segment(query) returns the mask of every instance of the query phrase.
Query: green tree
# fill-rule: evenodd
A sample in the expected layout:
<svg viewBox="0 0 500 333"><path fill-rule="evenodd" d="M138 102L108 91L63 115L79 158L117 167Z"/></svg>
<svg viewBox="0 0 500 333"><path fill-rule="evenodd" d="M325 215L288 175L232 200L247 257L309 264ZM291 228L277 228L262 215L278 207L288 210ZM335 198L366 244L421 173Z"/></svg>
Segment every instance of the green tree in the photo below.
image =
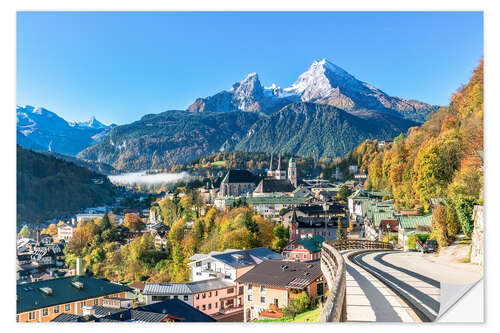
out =
<svg viewBox="0 0 500 333"><path fill-rule="evenodd" d="M349 187L344 184L345 185L342 185L338 193L340 199L345 201L352 193L352 191Z"/></svg>
<svg viewBox="0 0 500 333"><path fill-rule="evenodd" d="M345 239L344 229L343 229L341 217L338 217L337 222L337 239L340 240Z"/></svg>
<svg viewBox="0 0 500 333"><path fill-rule="evenodd" d="M257 234L259 232L259 228L258 225L252 217L253 217L251 213L248 211L246 211L244 217L244 224L248 231L249 231L253 234Z"/></svg>

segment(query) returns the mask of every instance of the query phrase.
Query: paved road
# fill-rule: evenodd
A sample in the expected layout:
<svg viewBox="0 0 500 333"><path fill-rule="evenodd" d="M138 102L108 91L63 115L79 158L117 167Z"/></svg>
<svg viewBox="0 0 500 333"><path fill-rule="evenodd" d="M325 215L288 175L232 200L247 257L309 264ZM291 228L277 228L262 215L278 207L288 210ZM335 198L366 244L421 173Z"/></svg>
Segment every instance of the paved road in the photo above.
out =
<svg viewBox="0 0 500 333"><path fill-rule="evenodd" d="M416 266L412 267L408 262L406 265L394 264L395 258L398 258L404 253L391 251L379 251L375 252L369 252L353 255L351 261L361 267L386 285L408 304L411 304L417 315L424 321L431 321L435 319L439 313L440 303L440 282L426 274L424 275Z"/></svg>
<svg viewBox="0 0 500 333"><path fill-rule="evenodd" d="M468 284L476 282L483 277L483 272L481 267L477 265L463 263L441 262L437 261L433 254L427 254L423 255L417 252L400 252L398 251L384 256L384 260L385 260L395 265L408 269L414 270L424 275L434 279L442 283L457 284Z"/></svg>
<svg viewBox="0 0 500 333"><path fill-rule="evenodd" d="M407 305L404 301L389 288L365 270L350 260L347 255L352 251L343 252L346 262L346 282L347 322L420 322L419 318L412 308ZM359 256L354 256L353 261L354 259Z"/></svg>

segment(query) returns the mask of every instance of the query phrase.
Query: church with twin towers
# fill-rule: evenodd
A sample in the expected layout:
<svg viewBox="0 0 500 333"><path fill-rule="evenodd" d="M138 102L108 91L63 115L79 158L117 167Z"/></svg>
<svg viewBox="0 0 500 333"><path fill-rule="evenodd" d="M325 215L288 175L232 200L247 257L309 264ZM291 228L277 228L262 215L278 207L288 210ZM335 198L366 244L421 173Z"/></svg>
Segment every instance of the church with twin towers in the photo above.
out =
<svg viewBox="0 0 500 333"><path fill-rule="evenodd" d="M296 189L297 185L297 173L296 164L292 156L288 163L288 171L281 168L281 162L282 154L280 153L279 155L277 167L276 169L273 169L273 154L271 153L270 165L267 173L267 177L272 179L281 180L288 180Z"/></svg>

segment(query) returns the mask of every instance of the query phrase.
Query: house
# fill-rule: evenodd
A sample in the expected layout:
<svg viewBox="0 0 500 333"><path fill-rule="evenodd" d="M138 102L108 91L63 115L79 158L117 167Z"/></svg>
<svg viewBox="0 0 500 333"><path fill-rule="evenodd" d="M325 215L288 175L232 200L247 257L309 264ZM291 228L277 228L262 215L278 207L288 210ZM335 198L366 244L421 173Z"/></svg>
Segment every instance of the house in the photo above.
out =
<svg viewBox="0 0 500 333"><path fill-rule="evenodd" d="M297 216L310 217L316 217L325 219L325 216L330 217L345 217L347 213L345 209L345 206L337 203L333 203L328 205L327 209L321 205L317 204L301 205L281 210L280 212L281 222L284 227L289 227L289 224L292 218L293 212L295 209Z"/></svg>
<svg viewBox="0 0 500 333"><path fill-rule="evenodd" d="M167 301L146 306L142 306L132 309L115 309L97 306L89 306L84 308L84 314L80 315L65 313L60 314L51 321L54 322L142 322L146 323L163 322L215 322L215 319L178 300L173 299Z"/></svg>
<svg viewBox="0 0 500 333"><path fill-rule="evenodd" d="M61 313L65 313L77 315L83 315L83 307L87 305L102 305L104 297L116 297L123 298L126 292L133 290L125 286L86 276L76 276L72 277L66 277L17 285L16 312L17 313L16 320L19 322L49 322Z"/></svg>
<svg viewBox="0 0 500 333"><path fill-rule="evenodd" d="M398 222L398 245L406 251L408 250L407 242L408 240L408 236L416 233L418 227L419 228L428 229L432 228L432 214L429 214L421 216L397 216Z"/></svg>
<svg viewBox="0 0 500 333"><path fill-rule="evenodd" d="M137 281L129 285L130 288L132 288L134 293L137 294L142 294L144 290L145 286L145 283Z"/></svg>
<svg viewBox="0 0 500 333"><path fill-rule="evenodd" d="M228 171L228 172L222 181L220 187L219 196L224 197L239 197L245 194L249 194L254 190L260 179L252 173L246 170L233 169Z"/></svg>
<svg viewBox="0 0 500 333"><path fill-rule="evenodd" d="M36 247L35 247L31 256L31 261L34 266L51 266L55 265L55 256L54 252L50 248L43 246L38 246Z"/></svg>
<svg viewBox="0 0 500 333"><path fill-rule="evenodd" d="M200 188L199 187L199 192L202 199L203 203L207 205L211 205L215 203L214 202L216 198L218 193L218 189L214 186L213 182L207 182L205 185Z"/></svg>
<svg viewBox="0 0 500 333"><path fill-rule="evenodd" d="M90 221L99 218L103 218L104 214L105 213L87 213L85 214L78 214L76 215L76 219L77 223L81 222Z"/></svg>
<svg viewBox="0 0 500 333"><path fill-rule="evenodd" d="M320 261L302 262L294 262L278 260L267 260L249 270L235 281L243 286L244 306L244 322L258 319L282 317L282 311L284 307L289 306L291 300L299 295L300 293L305 292L314 300L323 295L326 287L326 282L323 276L321 269Z"/></svg>
<svg viewBox="0 0 500 333"><path fill-rule="evenodd" d="M318 234L327 240L333 240L337 238L338 220L339 217L321 217L297 216L295 209L292 213L292 217L288 224L290 229L290 241L302 238L311 237ZM349 226L347 218L340 217L342 225L342 229L344 230L344 235L347 235L347 229Z"/></svg>
<svg viewBox="0 0 500 333"><path fill-rule="evenodd" d="M280 221L280 212L284 209L290 209L299 205L304 205L310 201L310 197L294 197L283 196L279 197L253 197L245 198L246 203L259 214L266 218L276 222ZM229 208L235 199L226 199L225 206Z"/></svg>
<svg viewBox="0 0 500 333"><path fill-rule="evenodd" d="M146 283L143 293L146 297L146 304L151 304L171 299L177 299L182 301L209 315L215 314L221 312L225 313L229 311L242 310L242 296L238 292L236 284L232 281L219 278L185 283Z"/></svg>
<svg viewBox="0 0 500 333"><path fill-rule="evenodd" d="M281 255L266 248L261 247L244 250L240 250L228 249L223 252L212 251L208 254L196 254L189 258L191 260L188 264L191 270L191 281L197 281L209 279L222 278L228 280L233 281L250 269L264 260L270 260L272 259L279 260L283 259Z"/></svg>
<svg viewBox="0 0 500 333"><path fill-rule="evenodd" d="M170 316L176 320L173 321L192 322L215 322L215 319L191 306L188 304L177 299L171 299L166 301L157 303L150 304L145 306L138 307L137 310L158 313L164 313Z"/></svg>
<svg viewBox="0 0 500 333"><path fill-rule="evenodd" d="M166 251L167 247L167 239L170 228L164 224L160 222L150 226L150 232L154 239L155 248L159 251Z"/></svg>
<svg viewBox="0 0 500 333"><path fill-rule="evenodd" d="M293 240L283 251L282 253L284 260L297 261L306 261L317 260L321 258L321 254L322 245L326 238L316 234L311 237L301 238Z"/></svg>
<svg viewBox="0 0 500 333"><path fill-rule="evenodd" d="M73 226L65 224L64 224L57 227L57 239L60 240L70 241L73 235L76 230Z"/></svg>

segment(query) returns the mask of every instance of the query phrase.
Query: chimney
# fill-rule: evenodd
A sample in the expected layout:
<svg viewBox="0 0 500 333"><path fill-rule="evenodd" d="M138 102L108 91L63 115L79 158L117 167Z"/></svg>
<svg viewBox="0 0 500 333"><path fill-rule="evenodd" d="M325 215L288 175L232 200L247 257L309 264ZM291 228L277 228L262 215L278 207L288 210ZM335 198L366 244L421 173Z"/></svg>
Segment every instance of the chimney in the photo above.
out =
<svg viewBox="0 0 500 333"><path fill-rule="evenodd" d="M83 265L82 260L81 258L77 258L76 261L76 266L75 275L78 276L83 276L84 269Z"/></svg>
<svg viewBox="0 0 500 333"><path fill-rule="evenodd" d="M83 309L83 315L86 316L86 315L91 316L95 316L95 311L96 311L94 306L89 306L85 305L87 306L83 306L82 311Z"/></svg>

